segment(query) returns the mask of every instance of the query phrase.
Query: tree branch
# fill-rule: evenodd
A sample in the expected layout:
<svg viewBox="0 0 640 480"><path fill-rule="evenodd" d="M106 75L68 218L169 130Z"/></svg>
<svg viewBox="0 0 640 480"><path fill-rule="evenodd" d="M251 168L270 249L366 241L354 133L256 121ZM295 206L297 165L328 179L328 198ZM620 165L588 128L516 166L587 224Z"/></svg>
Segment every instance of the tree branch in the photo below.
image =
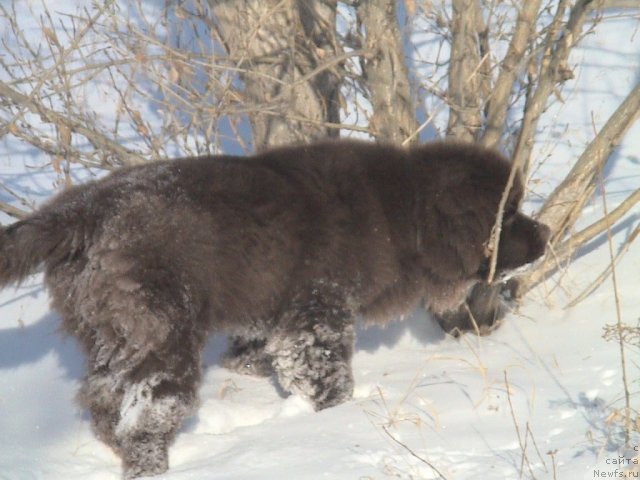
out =
<svg viewBox="0 0 640 480"><path fill-rule="evenodd" d="M596 222L576 233L555 247L547 256L538 269L534 270L524 277L518 277L518 296L523 295L527 291L534 287L554 273L565 262L569 260L571 256L578 248L604 232L627 214L634 206L640 202L640 189L637 189L617 207L602 218Z"/></svg>
<svg viewBox="0 0 640 480"><path fill-rule="evenodd" d="M590 199L596 187L595 182L596 175L604 166L612 152L627 131L639 116L640 108L640 83L628 95L611 116L597 135L586 148L564 180L546 200L538 216L540 221L548 225L553 233L552 242L556 243L575 222L579 216L585 203Z"/></svg>
<svg viewBox="0 0 640 480"><path fill-rule="evenodd" d="M526 166L529 161L538 120L547 106L547 100L558 83L562 83L572 77L572 73L566 65L567 60L572 47L576 44L580 36L590 5L597 0L578 0L571 10L569 18L559 34L560 24L569 0L560 0L544 44L544 52L541 66L537 76L537 87L531 96L527 98L522 124L513 156L514 160L522 158L521 164Z"/></svg>
<svg viewBox="0 0 640 480"><path fill-rule="evenodd" d="M82 135L97 149L109 152L115 157L124 165L132 165L145 162L145 158L128 149L97 131L89 128L84 124L71 119L48 108L30 97L19 92L11 88L3 82L0 82L0 97L4 98L17 106L26 108L31 112L40 116L43 121L57 125L64 125L69 128L72 132Z"/></svg>
<svg viewBox="0 0 640 480"><path fill-rule="evenodd" d="M29 215L28 211L20 209L4 202L0 202L0 210L17 219L21 219Z"/></svg>
<svg viewBox="0 0 640 480"><path fill-rule="evenodd" d="M521 4L515 28L506 54L500 65L500 70L498 78L493 88L488 104L486 126L482 142L487 147L494 148L498 146L503 131L514 83L521 70L527 48L531 40L531 36L535 29L535 24L538 12L540 8L541 0L530 0Z"/></svg>

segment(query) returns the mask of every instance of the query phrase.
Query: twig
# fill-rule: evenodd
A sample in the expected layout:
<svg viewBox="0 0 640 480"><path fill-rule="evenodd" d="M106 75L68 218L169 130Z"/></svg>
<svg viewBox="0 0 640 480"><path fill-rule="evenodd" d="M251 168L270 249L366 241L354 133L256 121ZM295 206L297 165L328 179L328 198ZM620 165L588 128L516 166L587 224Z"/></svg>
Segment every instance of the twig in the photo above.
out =
<svg viewBox="0 0 640 480"><path fill-rule="evenodd" d="M502 224L505 208L509 195L514 183L515 179L520 173L524 157L516 157L512 164L508 179L500 200L496 214L496 218L488 244L488 248L491 253L490 258L489 271L487 279L487 283L492 283L496 272L499 246L499 241L501 234Z"/></svg>
<svg viewBox="0 0 640 480"><path fill-rule="evenodd" d="M41 88L53 73L55 73L66 60L69 54L77 49L83 39L113 2L113 0L107 0L96 13L93 17L87 19L87 24L80 30L67 49L62 49L61 53L52 66L48 68L38 76L38 81L29 95L24 98L29 101L22 104L35 102L35 98ZM17 113L12 120L6 123L11 124L20 116ZM45 12L48 13L48 11L45 7ZM1 91L0 96L4 96ZM32 111L27 105L24 105Z"/></svg>
<svg viewBox="0 0 640 480"><path fill-rule="evenodd" d="M0 210L15 218L21 219L29 215L28 211L20 209L4 202L0 202Z"/></svg>
<svg viewBox="0 0 640 480"><path fill-rule="evenodd" d="M566 23L560 27L568 1L560 0L554 17L544 42L544 52L540 69L536 78L537 84L535 90L527 100L521 127L513 156L521 165L527 164L531 153L536 127L540 117L546 107L548 99L558 83L562 83L571 77L571 73L566 64L571 49L577 42L580 37L587 13L587 6L595 0L578 0L571 9L569 17Z"/></svg>
<svg viewBox="0 0 640 480"><path fill-rule="evenodd" d="M89 128L85 125L64 116L48 108L29 97L7 86L4 82L0 82L0 97L5 97L13 103L17 105L25 107L34 114L39 114L43 121L59 125L65 125L71 130L86 137L96 148L101 148L113 153L123 164L128 165L143 163L145 158L133 152L97 131Z"/></svg>
<svg viewBox="0 0 640 480"><path fill-rule="evenodd" d="M603 283L612 271L612 265L617 265L632 244L636 239L640 233L640 225L634 229L625 242L621 250L616 255L613 262L610 262L604 270L587 288L564 307L565 308L571 308L575 306L585 299Z"/></svg>
<svg viewBox="0 0 640 480"><path fill-rule="evenodd" d="M486 146L494 148L498 145L503 130L509 104L510 95L520 70L521 63L525 57L524 53L530 40L531 32L535 24L536 16L540 7L541 0L530 0L521 4L516 23L506 55L500 64L500 71L487 106L487 124L482 142Z"/></svg>
<svg viewBox="0 0 640 480"><path fill-rule="evenodd" d="M430 124L431 124L436 115L447 106L444 102L438 108L431 112L430 116L421 124L417 128L414 132L413 132L403 141L401 145L404 146L413 142L419 133ZM488 56L485 56L479 61L474 70L465 81L465 84L473 80L480 70L483 63L488 60ZM449 105L450 109L452 107Z"/></svg>
<svg viewBox="0 0 640 480"><path fill-rule="evenodd" d="M393 436L389 431L387 427L383 425L381 427L385 433L391 440L404 449L411 455L418 460L426 465L430 468L443 480L447 480L445 476L431 463L427 460L416 453L408 446Z"/></svg>

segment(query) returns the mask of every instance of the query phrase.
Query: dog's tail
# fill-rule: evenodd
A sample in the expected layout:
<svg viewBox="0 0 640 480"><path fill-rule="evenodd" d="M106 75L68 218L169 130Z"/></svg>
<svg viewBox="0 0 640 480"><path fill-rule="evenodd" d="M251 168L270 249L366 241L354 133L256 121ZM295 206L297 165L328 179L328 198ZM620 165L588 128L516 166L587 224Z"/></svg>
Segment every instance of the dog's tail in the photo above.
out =
<svg viewBox="0 0 640 480"><path fill-rule="evenodd" d="M35 272L44 261L51 262L59 261L72 254L79 247L77 227L77 220L70 223L66 215L61 214L54 208L45 208L24 219L5 227L0 227L0 288L11 283L19 282L30 274Z"/></svg>

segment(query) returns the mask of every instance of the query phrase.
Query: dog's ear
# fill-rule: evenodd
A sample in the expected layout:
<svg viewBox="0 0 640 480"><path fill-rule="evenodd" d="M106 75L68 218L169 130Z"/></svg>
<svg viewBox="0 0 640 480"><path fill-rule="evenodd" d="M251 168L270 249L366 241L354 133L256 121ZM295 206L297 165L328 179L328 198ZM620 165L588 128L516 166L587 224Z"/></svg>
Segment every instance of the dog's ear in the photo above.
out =
<svg viewBox="0 0 640 480"><path fill-rule="evenodd" d="M468 188L468 184L460 183L443 189L427 201L423 220L421 252L425 268L430 275L445 281L459 280L474 277L480 269L485 257L485 242L489 235L495 218L494 207L495 200L485 195L474 195L475 190Z"/></svg>

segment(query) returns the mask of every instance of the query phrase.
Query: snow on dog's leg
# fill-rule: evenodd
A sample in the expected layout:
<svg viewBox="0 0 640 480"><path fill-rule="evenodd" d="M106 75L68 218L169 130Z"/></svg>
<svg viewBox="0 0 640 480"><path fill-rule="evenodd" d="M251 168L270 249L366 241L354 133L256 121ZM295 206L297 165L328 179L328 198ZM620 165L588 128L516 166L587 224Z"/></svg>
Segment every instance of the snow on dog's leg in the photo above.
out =
<svg viewBox="0 0 640 480"><path fill-rule="evenodd" d="M96 344L89 359L88 371L77 397L80 404L89 410L91 414L92 424L95 433L98 438L118 452L114 431L120 416L119 411L122 400L122 386L117 373L108 369L108 358L98 355L101 350L104 354L106 346Z"/></svg>
<svg viewBox="0 0 640 480"><path fill-rule="evenodd" d="M168 469L168 449L185 417L192 413L197 403L197 387L201 376L200 365L200 345L187 335L176 332L156 352L152 352L141 362L129 371L126 378L119 410L119 419L115 429L115 438L123 459L125 478L131 478L162 473Z"/></svg>
<svg viewBox="0 0 640 480"><path fill-rule="evenodd" d="M89 370L79 396L80 402L91 411L94 428L100 439L109 445L122 459L125 479L162 473L168 469L168 448L184 418L193 411L196 403L196 391L201 375L201 352L206 336L206 330L202 322L197 321L198 315L189 296L181 295L181 288L111 290L93 291L84 305L87 313L80 327L79 336L89 355Z"/></svg>
<svg viewBox="0 0 640 480"><path fill-rule="evenodd" d="M353 317L342 296L331 290L322 286L297 296L282 316L277 327L268 342L266 351L273 357L273 363L280 385L287 391L298 394L311 401L315 409L319 410L339 404L351 398L354 384L351 366L355 338Z"/></svg>
<svg viewBox="0 0 640 480"><path fill-rule="evenodd" d="M168 448L184 418L192 412L197 402L197 387L201 376L200 363L201 342L185 332L177 332L151 352L146 352L142 355L125 342L105 345L96 344L90 357L90 368L79 396L80 402L90 410L94 429L99 438L110 446L123 460L124 478L128 479L162 473L168 469Z"/></svg>
<svg viewBox="0 0 640 480"><path fill-rule="evenodd" d="M168 446L183 418L189 412L190 402L185 402L175 396L169 396L162 398L157 397L154 392L164 379L162 374L155 374L138 382L126 386L121 405L120 418L115 430L116 439L123 458L125 478L134 478L138 476L160 474L168 469Z"/></svg>
<svg viewBox="0 0 640 480"><path fill-rule="evenodd" d="M270 376L273 372L272 359L265 351L266 339L246 339L242 337L233 336L229 338L230 344L228 349L223 356L222 363L224 367L245 375Z"/></svg>

